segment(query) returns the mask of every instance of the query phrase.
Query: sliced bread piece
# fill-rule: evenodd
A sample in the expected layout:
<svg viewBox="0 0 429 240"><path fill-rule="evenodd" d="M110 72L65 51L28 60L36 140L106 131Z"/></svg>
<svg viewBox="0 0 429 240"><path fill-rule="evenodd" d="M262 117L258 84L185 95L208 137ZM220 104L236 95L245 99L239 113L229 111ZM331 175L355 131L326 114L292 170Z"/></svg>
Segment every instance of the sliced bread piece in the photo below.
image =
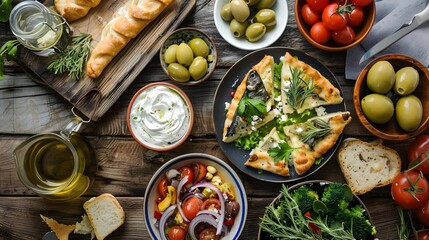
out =
<svg viewBox="0 0 429 240"><path fill-rule="evenodd" d="M95 235L98 240L102 240L118 228L124 223L125 219L125 214L121 206L115 197L110 194L106 193L91 199L85 202L83 206L85 210L91 224L94 230Z"/></svg>
<svg viewBox="0 0 429 240"><path fill-rule="evenodd" d="M399 154L395 150L382 145L382 141L380 140L370 143L355 139L346 139L338 152L338 158L339 164L346 180L353 193L358 195L366 193L377 187L385 186L391 183L394 177L400 173L401 169L401 159Z"/></svg>

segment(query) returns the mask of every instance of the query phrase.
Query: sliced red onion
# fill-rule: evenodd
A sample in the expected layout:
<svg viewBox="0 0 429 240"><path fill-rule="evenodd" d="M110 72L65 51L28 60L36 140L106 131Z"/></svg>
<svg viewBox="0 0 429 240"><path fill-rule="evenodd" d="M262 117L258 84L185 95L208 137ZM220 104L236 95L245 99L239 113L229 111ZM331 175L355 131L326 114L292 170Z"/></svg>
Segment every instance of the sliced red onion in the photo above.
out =
<svg viewBox="0 0 429 240"><path fill-rule="evenodd" d="M196 197L202 200L203 200L207 197L205 195L199 192L191 192L187 193L182 199L182 202L186 202L188 199L192 197Z"/></svg>
<svg viewBox="0 0 429 240"><path fill-rule="evenodd" d="M172 205L165 210L162 215L160 221L159 225L159 229L160 235L162 240L167 240L166 236L165 235L165 225L168 218L173 214L176 207L176 203L175 205Z"/></svg>
<svg viewBox="0 0 429 240"><path fill-rule="evenodd" d="M183 187L186 183L188 179L188 176L185 176L179 183L177 190L176 199L176 204L177 202L179 212L182 217L184 221L189 222L189 221L185 216L182 209L182 202L180 200L180 194Z"/></svg>
<svg viewBox="0 0 429 240"><path fill-rule="evenodd" d="M217 213L217 212L210 210L200 210L196 215L198 216L202 214L206 214L214 216L217 220L218 219L220 218L220 214Z"/></svg>
<svg viewBox="0 0 429 240"><path fill-rule="evenodd" d="M210 183L206 182L199 182L191 187L190 190L191 191L192 191L197 188L201 187L205 187L209 188L217 193L218 197L219 200L221 204L221 208L220 212L221 212L220 218L218 218L217 228L216 235L220 235L225 216L225 204L222 193L217 187Z"/></svg>
<svg viewBox="0 0 429 240"><path fill-rule="evenodd" d="M172 179L170 185L177 189L179 182L177 179Z"/></svg>
<svg viewBox="0 0 429 240"><path fill-rule="evenodd" d="M199 238L195 236L195 229L197 225L203 222L207 223L213 226L213 227L217 227L218 225L218 223L214 218L207 214L201 214L197 216L190 222L190 223L188 232L193 240L198 240ZM224 233L226 236L228 234L228 230L226 226L223 224L221 224L221 232L225 232ZM216 235L220 235L220 232L219 234Z"/></svg>

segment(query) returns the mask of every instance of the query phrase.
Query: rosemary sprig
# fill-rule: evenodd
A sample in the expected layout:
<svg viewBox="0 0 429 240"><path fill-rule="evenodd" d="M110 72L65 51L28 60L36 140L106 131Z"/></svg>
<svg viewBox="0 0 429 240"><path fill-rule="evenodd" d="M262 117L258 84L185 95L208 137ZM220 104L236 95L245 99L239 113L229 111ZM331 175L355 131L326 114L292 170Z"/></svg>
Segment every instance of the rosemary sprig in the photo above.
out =
<svg viewBox="0 0 429 240"><path fill-rule="evenodd" d="M316 139L323 137L331 131L331 128L328 122L320 119L315 119L315 120L307 122L306 124L306 128L301 134L302 140L304 143L308 143L312 142Z"/></svg>
<svg viewBox="0 0 429 240"><path fill-rule="evenodd" d="M401 240L407 240L409 239L411 234L409 228L407 221L405 219L404 212L405 210L400 207L397 207L397 209L400 221L399 225L397 226L399 238Z"/></svg>
<svg viewBox="0 0 429 240"><path fill-rule="evenodd" d="M290 85L288 89L284 89L286 96L287 103L293 108L296 109L301 107L305 99L312 96L316 95L317 94L313 91L315 90L315 86L313 83L312 79L304 80L302 74L303 76L303 71L296 68L289 67L292 75L290 79Z"/></svg>
<svg viewBox="0 0 429 240"><path fill-rule="evenodd" d="M89 53L91 49L90 43L92 39L91 34L80 34L72 37L72 42L68 47L58 58L51 62L48 66L48 70L56 74L62 74L68 72L71 79L75 80L79 80L82 74L83 70L83 66L89 57Z"/></svg>

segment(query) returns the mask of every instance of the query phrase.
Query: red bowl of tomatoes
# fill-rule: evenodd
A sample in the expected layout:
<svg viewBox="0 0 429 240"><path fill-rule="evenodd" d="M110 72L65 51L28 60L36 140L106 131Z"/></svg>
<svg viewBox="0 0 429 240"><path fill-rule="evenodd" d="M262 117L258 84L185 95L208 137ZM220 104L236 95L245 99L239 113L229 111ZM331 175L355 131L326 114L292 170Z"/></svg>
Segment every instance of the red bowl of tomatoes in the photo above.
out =
<svg viewBox="0 0 429 240"><path fill-rule="evenodd" d="M191 153L182 155L168 161L157 170L149 182L144 197L144 214L145 224L152 239L170 240L181 239L238 239L244 227L247 216L247 195L239 177L231 167L224 161L208 154L198 153Z"/></svg>
<svg viewBox="0 0 429 240"><path fill-rule="evenodd" d="M350 48L358 44L364 39L371 29L374 23L376 13L375 0L296 0L295 7L295 18L299 29L304 38L313 45L323 50L330 51L342 51Z"/></svg>

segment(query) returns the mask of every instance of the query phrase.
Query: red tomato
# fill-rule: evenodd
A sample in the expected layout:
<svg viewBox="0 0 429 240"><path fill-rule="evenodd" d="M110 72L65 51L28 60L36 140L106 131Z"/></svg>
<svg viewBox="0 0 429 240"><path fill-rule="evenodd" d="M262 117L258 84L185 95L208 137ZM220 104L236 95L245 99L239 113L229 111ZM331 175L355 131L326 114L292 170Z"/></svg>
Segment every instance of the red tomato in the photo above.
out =
<svg viewBox="0 0 429 240"><path fill-rule="evenodd" d="M168 182L167 178L163 177L165 178L162 178L158 185L157 190L158 188L158 192L162 199L164 199L167 195L168 189L167 191Z"/></svg>
<svg viewBox="0 0 429 240"><path fill-rule="evenodd" d="M168 236L170 240L184 240L186 238L186 234L187 234L186 230L178 226L172 226L174 227L170 227L168 231Z"/></svg>
<svg viewBox="0 0 429 240"><path fill-rule="evenodd" d="M330 0L306 0L307 4L314 10L320 12L322 12L326 6L328 6L330 4Z"/></svg>
<svg viewBox="0 0 429 240"><path fill-rule="evenodd" d="M331 30L339 30L344 28L347 24L348 18L348 14L342 10L344 9L336 3L331 3L323 10L322 17L322 21L327 28Z"/></svg>
<svg viewBox="0 0 429 240"><path fill-rule="evenodd" d="M351 27L347 25L344 29L333 31L331 36L333 40L337 43L341 45L347 45L353 42L355 38L355 33L352 27Z"/></svg>
<svg viewBox="0 0 429 240"><path fill-rule="evenodd" d="M419 135L410 145L408 151L408 161L411 162L421 156L419 161L417 162L421 162L422 158L424 159L427 158L429 159L429 135ZM425 174L429 174L429 160L427 160L414 170L419 171L420 171L424 173Z"/></svg>
<svg viewBox="0 0 429 240"><path fill-rule="evenodd" d="M210 227L202 230L199 235L199 240L218 240L220 239L220 235L216 235L216 228Z"/></svg>
<svg viewBox="0 0 429 240"><path fill-rule="evenodd" d="M190 220L192 220L201 209L202 204L203 206L203 201L200 199L196 197L192 197L190 198L184 202L182 208L184 216Z"/></svg>
<svg viewBox="0 0 429 240"><path fill-rule="evenodd" d="M374 1L372 0L351 0L351 3L361 7L364 7L372 3Z"/></svg>
<svg viewBox="0 0 429 240"><path fill-rule="evenodd" d="M365 15L363 10L361 7L357 6L349 13L349 17L348 24L349 26L356 27L362 24Z"/></svg>
<svg viewBox="0 0 429 240"><path fill-rule="evenodd" d="M188 176L188 179L186 183L191 183L194 179L195 176L193 171L190 167L186 166L184 166L180 168L179 171L181 174L181 175L180 179L185 178L183 177Z"/></svg>
<svg viewBox="0 0 429 240"><path fill-rule="evenodd" d="M429 230L421 230L423 231L418 231L418 240L429 240ZM415 237L411 237L410 240L413 239L411 240L415 240Z"/></svg>
<svg viewBox="0 0 429 240"><path fill-rule="evenodd" d="M307 4L306 4L302 6L301 13L304 21L309 25L313 25L321 20L321 13L314 10Z"/></svg>
<svg viewBox="0 0 429 240"><path fill-rule="evenodd" d="M216 198L208 198L210 199L206 199L201 207L201 210L213 210L211 209L221 210L221 205L220 201Z"/></svg>
<svg viewBox="0 0 429 240"><path fill-rule="evenodd" d="M392 196L396 203L400 206L405 209L416 209L421 207L425 205L428 200L429 195L428 190L428 182L423 175L416 172L407 172L401 173L394 178L392 182L391 189Z"/></svg>
<svg viewBox="0 0 429 240"><path fill-rule="evenodd" d="M310 31L310 35L312 39L321 44L323 44L327 42L330 38L331 32L330 34L330 30L321 22L318 22L311 27Z"/></svg>
<svg viewBox="0 0 429 240"><path fill-rule="evenodd" d="M415 213L417 217L417 218L421 224L427 227L429 227L429 200L424 206L416 210Z"/></svg>
<svg viewBox="0 0 429 240"><path fill-rule="evenodd" d="M195 181L193 182L199 182L204 179L207 173L207 168L204 164L200 163L194 163L196 164L192 164L192 168L195 176Z"/></svg>

